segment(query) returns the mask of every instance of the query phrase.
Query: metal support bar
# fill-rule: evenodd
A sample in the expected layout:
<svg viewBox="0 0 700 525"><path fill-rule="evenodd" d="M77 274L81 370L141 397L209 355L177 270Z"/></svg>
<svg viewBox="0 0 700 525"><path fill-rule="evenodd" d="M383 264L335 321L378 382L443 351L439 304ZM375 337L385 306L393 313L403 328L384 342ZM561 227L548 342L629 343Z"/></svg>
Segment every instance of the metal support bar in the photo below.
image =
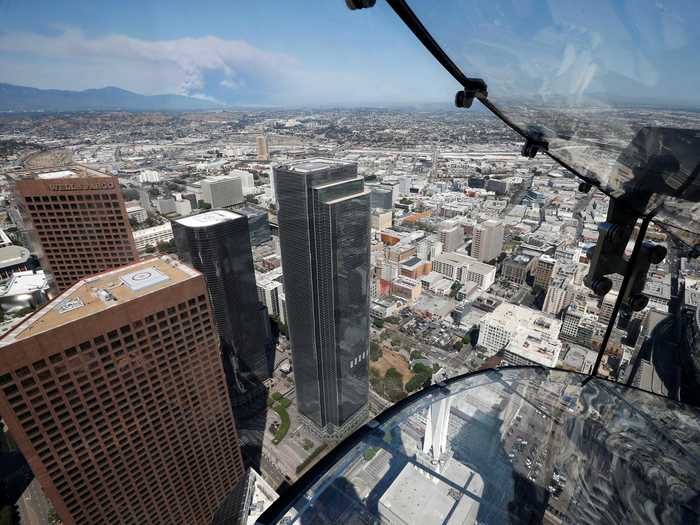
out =
<svg viewBox="0 0 700 525"><path fill-rule="evenodd" d="M626 291L633 272L626 270L622 283L620 292L612 310L611 317L605 332L596 360L594 367L590 375L582 382L584 384L597 375L599 367L613 329L616 323L618 314L623 301L625 298L625 291ZM638 262L644 240L648 226L651 220L651 216L643 216L632 253L628 262L627 268L633 268Z"/></svg>

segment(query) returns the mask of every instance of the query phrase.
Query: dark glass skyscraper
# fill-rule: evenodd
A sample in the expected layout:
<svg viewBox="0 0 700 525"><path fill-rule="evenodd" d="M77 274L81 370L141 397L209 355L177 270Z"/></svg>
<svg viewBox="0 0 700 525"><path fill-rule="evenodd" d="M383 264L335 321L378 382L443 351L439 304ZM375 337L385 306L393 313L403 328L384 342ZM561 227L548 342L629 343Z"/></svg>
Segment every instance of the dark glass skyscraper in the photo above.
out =
<svg viewBox="0 0 700 525"><path fill-rule="evenodd" d="M259 383L270 376L270 367L263 323L261 318L257 294L247 218L243 215L225 210L214 210L187 217L173 222L173 232L179 257L186 263L204 274L218 330L222 340L225 356L235 370L238 379L249 379Z"/></svg>
<svg viewBox="0 0 700 525"><path fill-rule="evenodd" d="M276 189L279 206L278 216L290 337L299 412L311 422L310 428L327 437L340 437L365 419L368 398L369 270L370 201L362 177L357 176L357 164L323 159L313 159L275 168Z"/></svg>

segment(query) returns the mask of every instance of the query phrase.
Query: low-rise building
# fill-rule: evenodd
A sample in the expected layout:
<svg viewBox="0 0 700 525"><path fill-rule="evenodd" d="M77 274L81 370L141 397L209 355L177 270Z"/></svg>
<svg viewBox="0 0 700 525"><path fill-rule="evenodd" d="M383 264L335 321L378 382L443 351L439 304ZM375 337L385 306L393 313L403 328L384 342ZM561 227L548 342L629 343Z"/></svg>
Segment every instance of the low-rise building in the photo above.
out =
<svg viewBox="0 0 700 525"><path fill-rule="evenodd" d="M156 203L156 207L159 213L163 215L173 214L177 212L175 201L176 202L173 198L159 198Z"/></svg>
<svg viewBox="0 0 700 525"><path fill-rule="evenodd" d="M412 304L420 297L422 287L420 281L406 277L399 277L391 282L391 294L395 296L400 297Z"/></svg>
<svg viewBox="0 0 700 525"><path fill-rule="evenodd" d="M139 224L145 222L148 218L148 213L143 207L139 205L140 206L131 206L126 208L127 213L129 220L133 220Z"/></svg>
<svg viewBox="0 0 700 525"><path fill-rule="evenodd" d="M5 282L0 287L0 306L3 311L9 311L27 308L35 309L40 306L47 303L51 299L50 284L46 274L41 270L25 271L16 272Z"/></svg>
<svg viewBox="0 0 700 525"><path fill-rule="evenodd" d="M147 247L156 247L159 243L168 242L173 239L172 227L169 221L163 224L139 230L133 232L133 236L136 247L139 253L144 253Z"/></svg>
<svg viewBox="0 0 700 525"><path fill-rule="evenodd" d="M484 348L487 353L494 354L503 351L506 359L512 364L539 364L545 366L552 367L556 365L562 346L558 338L562 322L538 311L508 303L502 303L494 311L487 314L481 319L478 345Z"/></svg>
<svg viewBox="0 0 700 525"><path fill-rule="evenodd" d="M0 279L4 279L19 271L23 271L32 270L39 267L39 263L36 257L31 254L30 251L22 246L10 245L0 248Z"/></svg>
<svg viewBox="0 0 700 525"><path fill-rule="evenodd" d="M390 210L377 209L372 211L370 219L371 228L379 231L391 228L393 219L393 212Z"/></svg>
<svg viewBox="0 0 700 525"><path fill-rule="evenodd" d="M533 256L522 254L518 254L504 260L502 264L502 277L516 284L522 285L526 283L526 280L533 266L534 260Z"/></svg>
<svg viewBox="0 0 700 525"><path fill-rule="evenodd" d="M476 260L469 256L451 252L449 253L444 253L435 259L432 266L433 270L445 276L454 281L458 281L464 284L468 282L476 283L481 290L486 290L495 282L496 272L496 267Z"/></svg>
<svg viewBox="0 0 700 525"><path fill-rule="evenodd" d="M432 269L432 263L421 259L417 257L413 257L402 263L400 271L401 275L413 279L418 279L421 277L430 273Z"/></svg>

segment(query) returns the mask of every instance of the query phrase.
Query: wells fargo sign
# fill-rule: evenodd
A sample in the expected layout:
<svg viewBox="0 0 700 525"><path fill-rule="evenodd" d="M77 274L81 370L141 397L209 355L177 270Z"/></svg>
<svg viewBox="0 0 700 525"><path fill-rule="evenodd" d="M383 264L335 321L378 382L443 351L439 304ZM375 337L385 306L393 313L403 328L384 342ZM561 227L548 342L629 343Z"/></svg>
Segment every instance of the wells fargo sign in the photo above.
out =
<svg viewBox="0 0 700 525"><path fill-rule="evenodd" d="M115 188L113 182L76 182L74 183L48 184L51 191L73 191L96 190L106 190Z"/></svg>

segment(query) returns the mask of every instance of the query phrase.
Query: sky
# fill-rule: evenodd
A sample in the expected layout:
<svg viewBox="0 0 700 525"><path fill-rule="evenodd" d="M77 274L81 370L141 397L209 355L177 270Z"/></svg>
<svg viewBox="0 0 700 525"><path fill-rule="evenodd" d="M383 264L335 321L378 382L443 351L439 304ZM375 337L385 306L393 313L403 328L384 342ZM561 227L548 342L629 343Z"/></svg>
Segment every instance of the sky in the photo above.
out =
<svg viewBox="0 0 700 525"><path fill-rule="evenodd" d="M75 90L113 86L144 94L176 93L236 105L345 105L450 102L459 86L426 51L383 0L371 9L350 11L343 0L118 1L110 2L0 0L0 82L36 87ZM602 96L641 98L664 97L675 101L700 102L698 56L700 4L697 0L576 0L414 0L409 3L468 76L486 78L491 96L535 96L545 100L563 97L574 102Z"/></svg>

